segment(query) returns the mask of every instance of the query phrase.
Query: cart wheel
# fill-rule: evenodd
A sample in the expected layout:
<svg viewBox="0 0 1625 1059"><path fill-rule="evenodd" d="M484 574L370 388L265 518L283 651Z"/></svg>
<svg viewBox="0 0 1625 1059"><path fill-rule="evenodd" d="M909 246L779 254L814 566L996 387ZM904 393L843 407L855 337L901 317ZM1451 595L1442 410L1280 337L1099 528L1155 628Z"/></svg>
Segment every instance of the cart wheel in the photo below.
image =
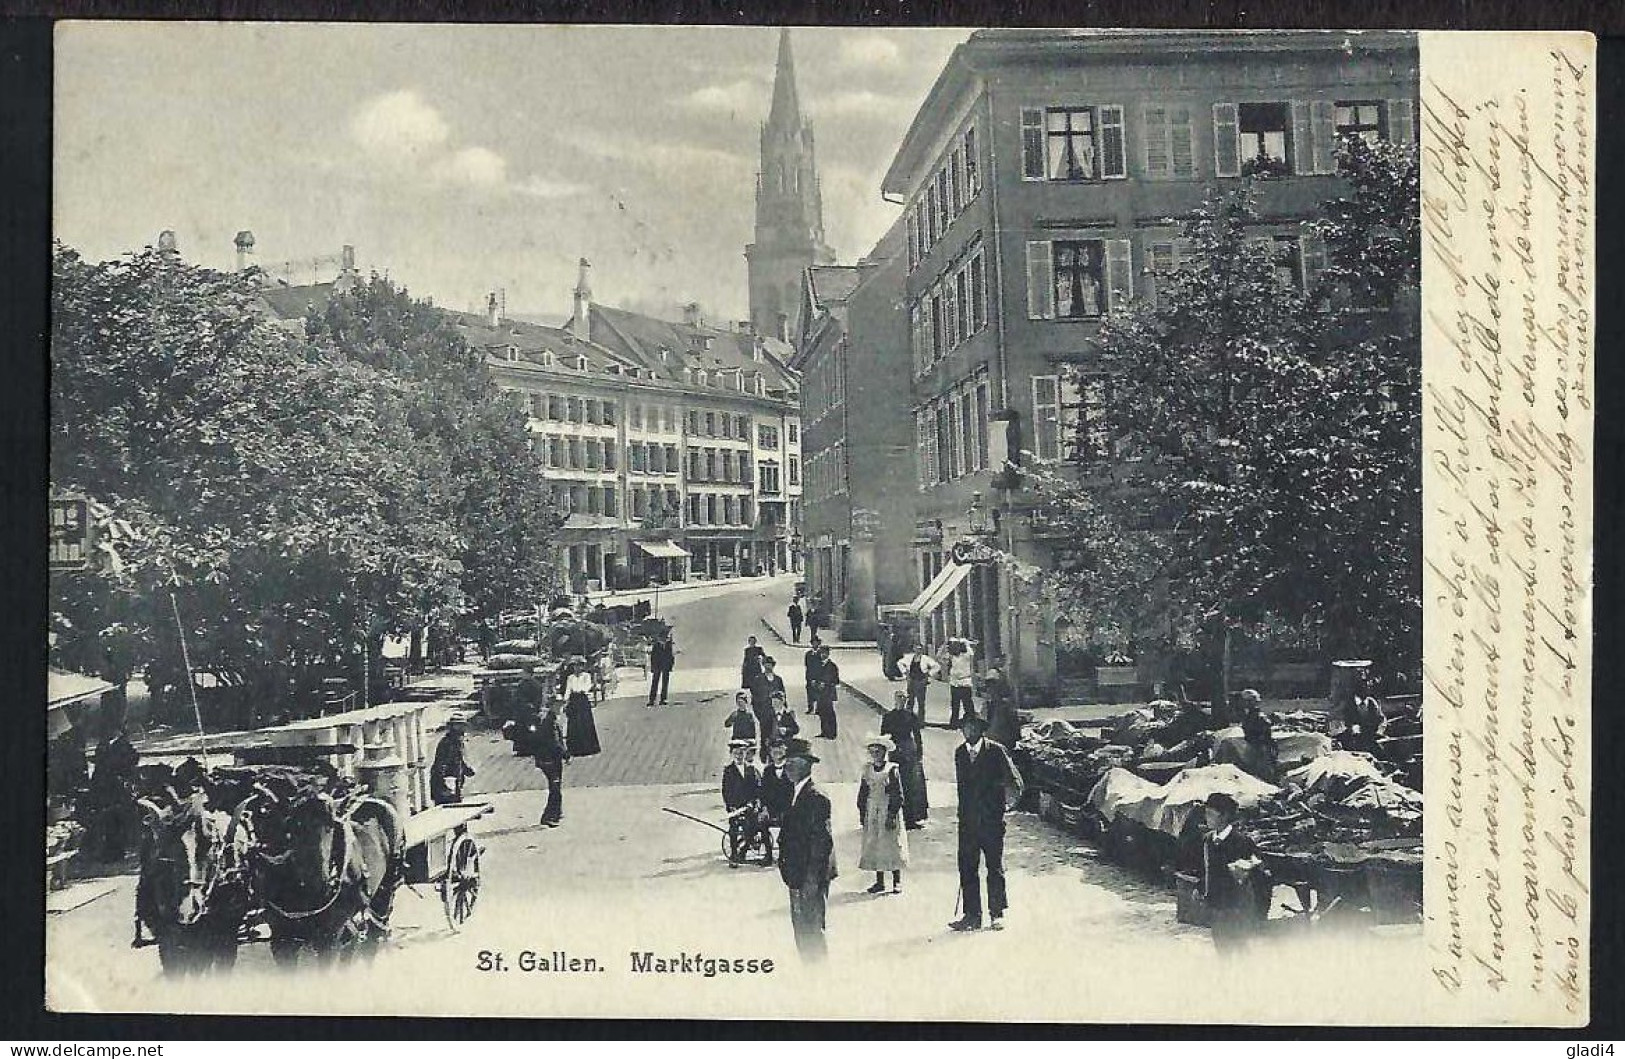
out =
<svg viewBox="0 0 1625 1059"><path fill-rule="evenodd" d="M446 873L441 885L441 896L448 924L452 931L458 932L472 915L478 898L481 883L480 872L480 849L471 836L465 833L457 836L448 853Z"/></svg>

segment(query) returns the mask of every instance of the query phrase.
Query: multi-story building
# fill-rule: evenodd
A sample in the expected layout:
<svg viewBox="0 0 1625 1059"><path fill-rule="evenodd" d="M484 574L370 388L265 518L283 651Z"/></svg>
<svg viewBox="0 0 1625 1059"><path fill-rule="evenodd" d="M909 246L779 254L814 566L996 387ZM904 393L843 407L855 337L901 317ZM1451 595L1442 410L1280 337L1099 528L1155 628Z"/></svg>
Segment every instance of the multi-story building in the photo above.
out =
<svg viewBox="0 0 1625 1059"><path fill-rule="evenodd" d="M1055 621L1042 607L1010 607L1011 580L992 566L962 568L948 560L953 544L995 530L1025 560L1046 564L1050 556L1022 514L1025 497L997 491L1001 442L1011 437L1042 459L1072 455L1070 444L1106 444L1086 424L1110 388L1092 339L1103 316L1137 298L1155 298L1148 272L1177 262L1183 246L1177 229L1214 184L1258 175L1259 237L1277 245L1283 278L1306 284L1324 258L1301 224L1336 188L1334 147L1342 134L1410 142L1415 135L1418 59L1414 35L1397 33L1193 33L997 30L977 32L954 52L909 128L882 183L885 196L904 201L907 276L902 307L910 334L917 475L913 568L934 636L968 635L982 642L982 658L1010 653L1024 687L1051 688L1055 682ZM1062 381L1073 365L1097 376L1076 390Z"/></svg>
<svg viewBox="0 0 1625 1059"><path fill-rule="evenodd" d="M906 272L903 224L899 222L858 266L817 266L807 269L803 286L802 328L793 364L802 376L803 451L807 462L807 489L803 531L807 545L808 594L828 606L838 638L867 639L876 636L878 607L906 602L915 594L907 541L914 519L913 429L908 389L892 383L908 370L908 331L896 308L901 299Z"/></svg>
<svg viewBox="0 0 1625 1059"><path fill-rule="evenodd" d="M586 261L582 262L571 319L561 329L501 319L493 298L485 318L458 317L467 341L486 352L498 382L527 401L531 426L560 500L569 510L561 545L561 565L575 585L620 587L648 582L777 573L798 569L794 524L800 499L799 382L787 362L790 347L745 328L721 329L706 326L693 305L682 325L593 303Z"/></svg>

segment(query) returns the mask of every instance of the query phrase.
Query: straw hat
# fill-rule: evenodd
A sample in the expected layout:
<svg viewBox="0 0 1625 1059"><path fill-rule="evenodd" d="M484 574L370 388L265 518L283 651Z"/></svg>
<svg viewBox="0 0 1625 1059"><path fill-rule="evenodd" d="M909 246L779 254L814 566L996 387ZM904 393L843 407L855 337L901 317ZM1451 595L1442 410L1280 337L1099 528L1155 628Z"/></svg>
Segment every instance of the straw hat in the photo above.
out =
<svg viewBox="0 0 1625 1059"><path fill-rule="evenodd" d="M892 745L889 737L876 733L871 733L864 741L865 748L878 746L884 749L889 749Z"/></svg>

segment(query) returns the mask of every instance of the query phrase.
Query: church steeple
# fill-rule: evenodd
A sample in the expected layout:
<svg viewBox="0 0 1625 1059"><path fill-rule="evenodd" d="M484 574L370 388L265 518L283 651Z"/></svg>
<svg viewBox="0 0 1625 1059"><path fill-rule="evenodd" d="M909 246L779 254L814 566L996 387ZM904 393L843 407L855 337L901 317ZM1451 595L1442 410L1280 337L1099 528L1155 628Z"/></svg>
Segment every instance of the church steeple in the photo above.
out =
<svg viewBox="0 0 1625 1059"><path fill-rule="evenodd" d="M769 125L784 129L799 128L802 123L800 108L796 88L793 54L791 49L789 28L784 26L780 32L773 98L768 121Z"/></svg>
<svg viewBox="0 0 1625 1059"><path fill-rule="evenodd" d="M801 113L789 29L780 31L773 97L767 121L761 128L761 165L757 176L755 240L746 250L750 280L751 318L759 333L795 335L798 325L801 275L808 265L831 263L835 257L824 242L821 191L816 166L813 132Z"/></svg>

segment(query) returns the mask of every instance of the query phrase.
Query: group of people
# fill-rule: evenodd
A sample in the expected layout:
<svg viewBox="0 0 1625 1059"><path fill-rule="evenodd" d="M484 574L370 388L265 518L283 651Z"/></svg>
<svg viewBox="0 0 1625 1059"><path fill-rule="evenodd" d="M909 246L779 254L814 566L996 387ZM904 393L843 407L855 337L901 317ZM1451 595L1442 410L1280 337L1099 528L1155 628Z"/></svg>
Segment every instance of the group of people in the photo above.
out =
<svg viewBox="0 0 1625 1059"><path fill-rule="evenodd" d="M940 658L933 657L922 644L916 643L888 666L887 677L905 682L907 700L922 722L926 722L928 690L932 681L939 677L947 684L949 691L949 712L948 727L957 728L963 718L976 715L975 690L975 652L972 642L964 638L956 637L948 639ZM1001 679L997 671L989 671L990 708Z"/></svg>
<svg viewBox="0 0 1625 1059"><path fill-rule="evenodd" d="M731 822L740 819L741 843L750 840L746 827L766 828L767 862L772 863L772 829L777 827L778 865L789 895L790 918L799 953L809 961L826 955L826 915L829 884L838 877L829 798L812 780L813 766L820 762L807 740L774 740L769 761L758 772L749 762L750 745L740 740L731 745L733 760L724 768L723 791ZM959 813L958 860L961 913L948 927L955 931L1001 928L1008 901L1003 864L1005 814L1021 800L1026 785L1004 746L987 738L985 719L972 715L961 719L962 742L954 754ZM877 733L866 740L868 758L858 782L857 805L862 831L858 870L875 873L868 894L900 894L909 856L907 831L921 826L924 819L924 782L917 755L902 748L918 744L918 720L901 693L887 718L909 717L913 722L890 734Z"/></svg>
<svg viewBox="0 0 1625 1059"><path fill-rule="evenodd" d="M514 734L516 749L532 758L548 783L548 795L540 820L543 826L553 827L562 824L562 782L564 768L572 759L597 755L602 750L593 714L593 678L586 658L578 655L571 658L561 671L556 695L548 695L533 667L527 667L527 675L520 685L519 700L534 712L534 718ZM454 736L459 726L448 726L448 739ZM448 760L447 773L456 772L454 764ZM562 712L557 703L563 697ZM455 791L460 796L460 782Z"/></svg>

